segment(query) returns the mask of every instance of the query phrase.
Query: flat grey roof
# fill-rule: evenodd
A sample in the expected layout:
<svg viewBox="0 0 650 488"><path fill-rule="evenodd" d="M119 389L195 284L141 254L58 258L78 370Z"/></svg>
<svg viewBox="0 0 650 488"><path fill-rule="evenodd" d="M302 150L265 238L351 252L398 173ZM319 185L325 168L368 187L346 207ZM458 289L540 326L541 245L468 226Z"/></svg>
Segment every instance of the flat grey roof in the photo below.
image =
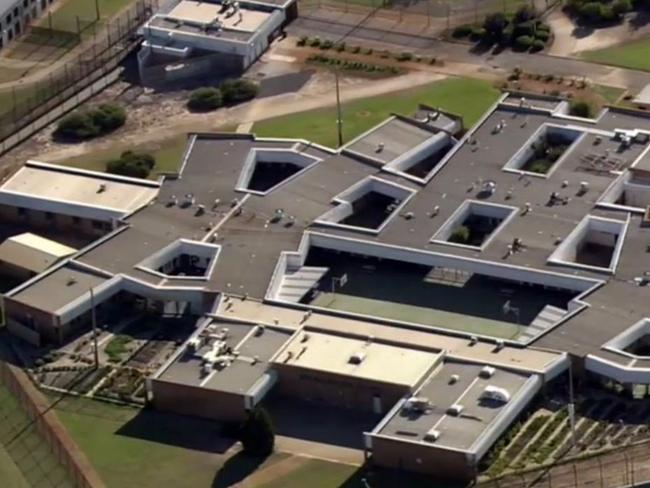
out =
<svg viewBox="0 0 650 488"><path fill-rule="evenodd" d="M217 369L205 376L202 371L202 356L211 348L204 346L195 352L191 352L183 344L184 350L158 377L159 380L231 393L246 394L265 373L268 369L268 359L291 337L291 332L275 328L266 328L261 336L252 333L255 326L236 322L217 320L212 322L221 329L228 329L227 345L240 354L229 365L222 369Z"/></svg>
<svg viewBox="0 0 650 488"><path fill-rule="evenodd" d="M369 131L345 146L345 149L382 162L383 163L388 163L422 143L433 136L432 132L424 129L415 124L397 117L394 117Z"/></svg>
<svg viewBox="0 0 650 488"><path fill-rule="evenodd" d="M498 369L490 379L484 379L479 377L482 366L478 365L446 361L441 368L431 375L414 395L430 400L430 408L423 413L416 413L402 409L396 412L377 434L424 443L426 434L433 429L440 433L440 438L430 445L467 451L471 451L473 447L497 418L508 404L482 401L480 397L486 387L490 385L503 388L514 397L528 380L529 376ZM460 416L447 415L447 409L456 403L465 407ZM451 376L457 374L458 380L452 383Z"/></svg>

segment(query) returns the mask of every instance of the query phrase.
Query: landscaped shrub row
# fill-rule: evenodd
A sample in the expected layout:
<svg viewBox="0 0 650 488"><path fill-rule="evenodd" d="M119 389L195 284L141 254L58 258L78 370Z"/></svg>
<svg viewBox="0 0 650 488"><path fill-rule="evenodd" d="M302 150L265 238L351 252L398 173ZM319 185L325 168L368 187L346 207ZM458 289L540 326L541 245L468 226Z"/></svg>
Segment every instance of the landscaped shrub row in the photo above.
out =
<svg viewBox="0 0 650 488"><path fill-rule="evenodd" d="M565 7L566 11L583 23L588 25L609 24L620 21L627 12L637 9L650 6L650 1L644 0L567 0Z"/></svg>
<svg viewBox="0 0 650 488"><path fill-rule="evenodd" d="M512 17L499 12L489 14L481 25L466 24L455 28L452 34L455 38L469 38L473 41L488 44L496 44L503 47L509 46L518 50L535 52L543 49L551 37L551 27L540 20L537 13L528 6L522 6Z"/></svg>
<svg viewBox="0 0 650 488"><path fill-rule="evenodd" d="M317 37L311 38L304 36L297 40L297 45L316 48L323 50L335 50L339 52L348 52L354 54L372 55L375 51L371 48L362 48L358 45L350 46L343 42L339 43L335 43L329 40L322 40ZM393 58L398 61L404 62L409 61L419 62L426 61L423 57L414 54L408 51L404 51L396 54L386 50L376 53L383 59ZM436 64L438 60L434 57L429 57L425 59L429 64Z"/></svg>
<svg viewBox="0 0 650 488"><path fill-rule="evenodd" d="M154 167L156 162L154 157L152 155L145 153L136 153L131 151L127 151L122 153L119 159L109 161L106 165L106 170L108 173L137 178L147 178Z"/></svg>
<svg viewBox="0 0 650 488"><path fill-rule="evenodd" d="M342 59L329 57L324 55L317 54L309 57L307 60L308 62L318 64L338 67L344 70L353 71L362 71L371 73L386 74L398 74L402 72L399 68L391 66L385 66L346 60Z"/></svg>
<svg viewBox="0 0 650 488"><path fill-rule="evenodd" d="M64 117L59 123L54 133L55 137L61 138L67 140L85 140L107 134L124 125L127 117L126 112L120 105L112 103L107 103L86 111L77 111Z"/></svg>
<svg viewBox="0 0 650 488"><path fill-rule="evenodd" d="M233 105L247 101L256 97L259 91L259 86L255 83L251 81L243 79L238 79L234 80L226 80L218 87L202 87L195 90L191 93L187 105L190 110L198 112L202 112L214 110L224 105Z"/></svg>
<svg viewBox="0 0 650 488"><path fill-rule="evenodd" d="M488 468L487 472L488 476L496 476L507 467L510 461L505 456L501 456L505 449L514 439L520 431L523 424L518 422L508 430L492 447L486 456L480 461L484 468Z"/></svg>

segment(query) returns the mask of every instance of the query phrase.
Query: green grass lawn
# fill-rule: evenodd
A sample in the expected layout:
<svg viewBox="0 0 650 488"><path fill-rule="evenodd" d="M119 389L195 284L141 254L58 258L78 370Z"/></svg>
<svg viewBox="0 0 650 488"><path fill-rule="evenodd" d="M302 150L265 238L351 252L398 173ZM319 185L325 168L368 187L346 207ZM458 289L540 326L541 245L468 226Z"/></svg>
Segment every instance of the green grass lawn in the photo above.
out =
<svg viewBox="0 0 650 488"><path fill-rule="evenodd" d="M449 78L426 86L385 95L357 100L346 103L342 106L344 142L348 141L381 122L393 112L408 115L412 114L420 102L464 116L466 127L471 127L498 98L500 92L487 81L463 78ZM328 107L264 120L254 124L253 131L259 136L293 138L302 138L331 147L337 147L336 107Z"/></svg>
<svg viewBox="0 0 650 488"><path fill-rule="evenodd" d="M604 85L594 85L593 89L600 95L602 96L606 103L613 105L617 103L623 95L626 89Z"/></svg>
<svg viewBox="0 0 650 488"><path fill-rule="evenodd" d="M183 134L155 143L147 143L136 146L129 146L119 143L107 149L60 161L45 161L67 166L96 171L105 171L107 162L113 159L119 158L120 154L127 150L132 150L138 152L149 152L156 160L156 164L150 176L153 180L158 177L160 173L175 173L179 168L183 154L185 150L187 142L187 134Z"/></svg>
<svg viewBox="0 0 650 488"><path fill-rule="evenodd" d="M262 484L259 488L337 488L345 485L346 481L350 479L358 471L358 467L347 465L334 463L318 460L309 460L305 464L285 475L277 478L270 482Z"/></svg>
<svg viewBox="0 0 650 488"><path fill-rule="evenodd" d="M590 61L640 70L650 71L650 38L648 38L594 51L586 51L582 53L582 57Z"/></svg>
<svg viewBox="0 0 650 488"><path fill-rule="evenodd" d="M124 335L120 334L112 338L106 346L104 351L109 358L109 361L114 362L118 362L122 359L122 355L126 353L128 349L128 345L135 339L128 335Z"/></svg>
<svg viewBox="0 0 650 488"><path fill-rule="evenodd" d="M5 486L16 488L31 488L23 476L20 470L4 447L0 444L0 478Z"/></svg>
<svg viewBox="0 0 650 488"><path fill-rule="evenodd" d="M196 431L193 423L184 417L163 415L156 412L112 405L90 400L69 397L56 404L55 411L72 437L87 456L108 488L124 488L128 487L149 488L168 486L210 487L225 458L218 454L180 447L187 439L183 437L185 428L187 436L218 436L218 432L203 425L200 432ZM123 431L133 422L137 422L132 434ZM162 441L166 438L176 438L178 445ZM150 434L157 441L143 438Z"/></svg>

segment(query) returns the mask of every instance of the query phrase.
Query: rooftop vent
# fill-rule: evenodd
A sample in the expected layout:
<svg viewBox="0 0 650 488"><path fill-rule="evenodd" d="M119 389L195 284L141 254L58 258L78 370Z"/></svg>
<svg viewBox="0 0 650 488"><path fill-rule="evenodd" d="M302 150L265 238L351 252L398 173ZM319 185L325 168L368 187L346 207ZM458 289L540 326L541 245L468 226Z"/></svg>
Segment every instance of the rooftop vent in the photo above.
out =
<svg viewBox="0 0 650 488"><path fill-rule="evenodd" d="M484 400L489 400L501 402L506 404L510 399L510 394L505 388L489 385L484 390L480 398Z"/></svg>
<svg viewBox="0 0 650 488"><path fill-rule="evenodd" d="M495 371L495 368L490 366L487 366L483 367L479 374L480 377L485 379L490 378L494 375Z"/></svg>
<svg viewBox="0 0 650 488"><path fill-rule="evenodd" d="M366 356L366 352L358 352L354 353L349 357L348 362L350 364L356 365L360 365L364 360Z"/></svg>
<svg viewBox="0 0 650 488"><path fill-rule="evenodd" d="M463 411L464 410L464 406L459 404L453 404L447 409L446 413L451 416L459 416Z"/></svg>
<svg viewBox="0 0 650 488"><path fill-rule="evenodd" d="M434 442L438 440L440 436L440 431L434 429L430 429L425 435L423 439L427 442Z"/></svg>
<svg viewBox="0 0 650 488"><path fill-rule="evenodd" d="M376 151L378 153L382 152L385 146L386 145L382 142L378 143Z"/></svg>
<svg viewBox="0 0 650 488"><path fill-rule="evenodd" d="M414 396L407 399L404 404L404 409L409 411L418 412L424 412L430 405L429 399L426 397L420 397Z"/></svg>
<svg viewBox="0 0 650 488"><path fill-rule="evenodd" d="M107 189L107 185L103 183L101 184L100 184L97 192L100 193L102 193L106 191Z"/></svg>
<svg viewBox="0 0 650 488"><path fill-rule="evenodd" d="M66 286L72 286L76 284L77 282L77 280L75 278L71 277L69 277L66 282Z"/></svg>

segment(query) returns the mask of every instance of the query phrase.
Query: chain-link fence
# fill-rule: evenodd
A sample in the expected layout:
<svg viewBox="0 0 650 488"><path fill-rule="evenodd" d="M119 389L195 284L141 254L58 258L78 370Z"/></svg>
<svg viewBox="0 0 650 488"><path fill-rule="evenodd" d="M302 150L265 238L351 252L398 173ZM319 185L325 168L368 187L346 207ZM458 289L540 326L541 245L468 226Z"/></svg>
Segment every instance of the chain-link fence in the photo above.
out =
<svg viewBox="0 0 650 488"><path fill-rule="evenodd" d="M137 40L137 30L156 8L157 0L138 0L131 8L104 25L103 29L95 35L90 45L67 62L52 70L38 82L26 83L7 91L0 93L0 98L6 103L0 103L0 142L44 115L114 69L133 48ZM41 36L47 36L47 29L41 31Z"/></svg>

